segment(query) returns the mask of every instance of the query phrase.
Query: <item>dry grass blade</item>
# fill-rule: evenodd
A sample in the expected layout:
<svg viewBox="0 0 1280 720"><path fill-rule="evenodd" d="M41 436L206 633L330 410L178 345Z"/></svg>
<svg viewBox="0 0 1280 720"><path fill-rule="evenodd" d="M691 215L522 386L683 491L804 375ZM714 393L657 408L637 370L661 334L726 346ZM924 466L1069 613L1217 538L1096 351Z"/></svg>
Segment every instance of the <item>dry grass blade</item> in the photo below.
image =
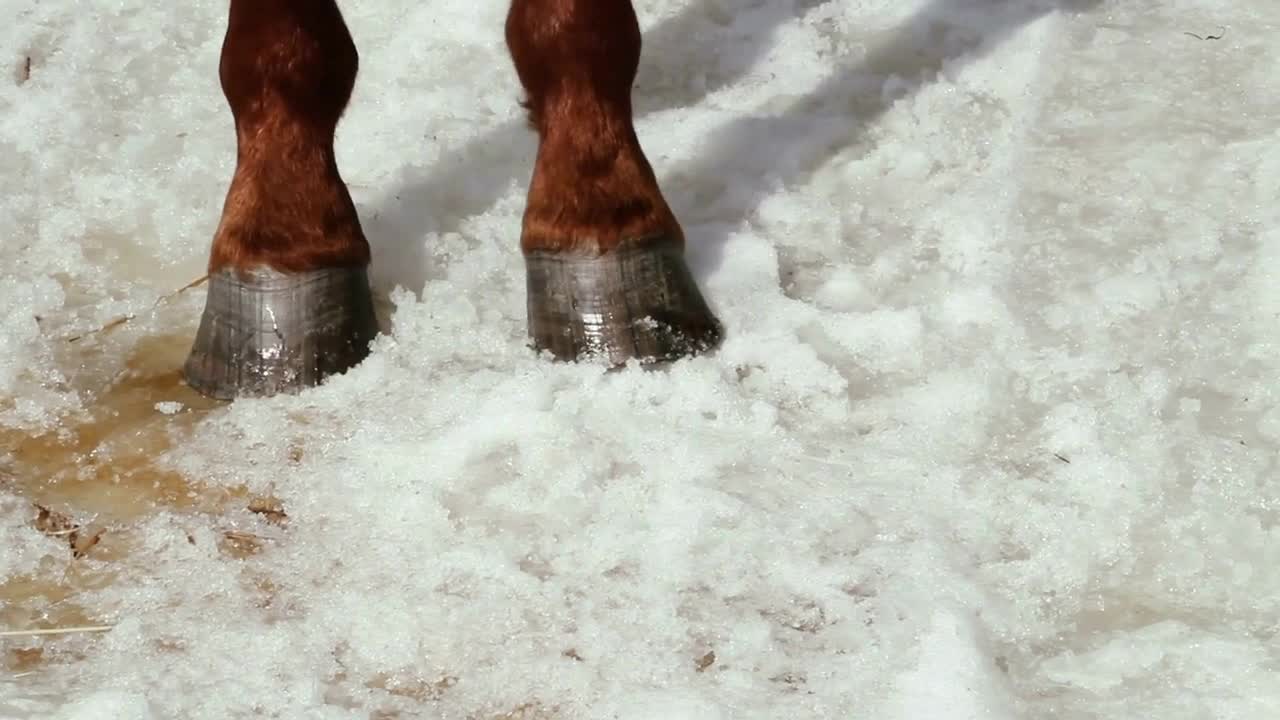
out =
<svg viewBox="0 0 1280 720"><path fill-rule="evenodd" d="M113 629L113 625L99 625L97 626L87 626L22 630L0 631L0 638L17 637L49 636L70 634L107 632Z"/></svg>
<svg viewBox="0 0 1280 720"><path fill-rule="evenodd" d="M66 342L75 343L89 336L107 332L120 326L134 319L135 315L126 315L115 318L103 326L94 330L68 338ZM154 308L171 299L187 291L204 283L208 280L208 274L196 279L176 290L159 297L152 306Z"/></svg>

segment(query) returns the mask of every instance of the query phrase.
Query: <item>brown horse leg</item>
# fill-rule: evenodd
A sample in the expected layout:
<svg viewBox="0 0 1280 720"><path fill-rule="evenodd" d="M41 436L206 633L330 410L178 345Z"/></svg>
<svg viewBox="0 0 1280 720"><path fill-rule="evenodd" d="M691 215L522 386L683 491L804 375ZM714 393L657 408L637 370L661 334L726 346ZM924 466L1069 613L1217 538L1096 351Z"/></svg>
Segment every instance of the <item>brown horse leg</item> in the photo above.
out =
<svg viewBox="0 0 1280 720"><path fill-rule="evenodd" d="M674 359L709 349L719 342L721 327L706 305L683 260L683 232L663 197L637 138L632 121L631 92L641 53L641 32L630 0L512 0L506 24L506 40L526 97L531 122L540 142L523 223L522 244L527 270L529 333L535 347L564 360L599 355L618 365L634 357L642 361Z"/></svg>
<svg viewBox="0 0 1280 720"><path fill-rule="evenodd" d="M364 359L376 330L366 272L371 255L351 199L336 167L333 146L335 128L352 91L359 61L355 47L334 0L231 0L229 22L221 56L220 79L234 118L238 145L237 164L211 251L209 293L199 330L184 372L188 383L200 392L223 399L297 391L350 368Z"/></svg>

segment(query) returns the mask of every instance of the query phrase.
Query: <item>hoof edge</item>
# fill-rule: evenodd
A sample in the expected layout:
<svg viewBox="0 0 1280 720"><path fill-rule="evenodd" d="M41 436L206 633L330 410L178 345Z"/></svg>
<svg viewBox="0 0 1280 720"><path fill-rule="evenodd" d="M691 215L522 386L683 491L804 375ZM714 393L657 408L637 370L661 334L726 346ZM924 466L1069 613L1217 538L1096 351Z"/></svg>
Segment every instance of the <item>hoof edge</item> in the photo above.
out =
<svg viewBox="0 0 1280 720"><path fill-rule="evenodd" d="M191 353L183 369L184 379L195 391L220 400L301 392L362 362L377 331L365 268L332 268L286 274L262 266L245 270L222 269L210 275L206 305Z"/></svg>
<svg viewBox="0 0 1280 720"><path fill-rule="evenodd" d="M669 239L629 246L597 256L564 252L533 251L525 254L529 335L532 347L565 361L603 358L616 367L634 358L645 364L667 362L713 350L719 343L723 333L721 325L709 309L690 272L679 244Z"/></svg>

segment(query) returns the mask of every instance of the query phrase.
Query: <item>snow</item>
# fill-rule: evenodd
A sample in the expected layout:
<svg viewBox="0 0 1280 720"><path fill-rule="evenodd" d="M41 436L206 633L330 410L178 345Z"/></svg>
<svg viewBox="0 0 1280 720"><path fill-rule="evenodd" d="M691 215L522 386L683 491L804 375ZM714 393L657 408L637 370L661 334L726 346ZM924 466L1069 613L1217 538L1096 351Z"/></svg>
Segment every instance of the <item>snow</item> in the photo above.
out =
<svg viewBox="0 0 1280 720"><path fill-rule="evenodd" d="M173 415L182 411L185 406L183 403L176 401L163 401L155 403L154 408L159 412L166 415Z"/></svg>
<svg viewBox="0 0 1280 720"><path fill-rule="evenodd" d="M636 98L639 134L690 240L690 264L729 334L719 351L656 371L547 363L524 348L524 276L516 238L533 151L502 40L502 0L342 3L363 56L355 97L339 131L337 154L371 240L385 331L362 366L302 395L213 406L169 384L137 401L142 420L100 409L141 376L172 372L195 331L203 289L155 302L201 274L234 159L234 139L215 75L226 3L74 5L1 0L0 149L6 192L0 195L0 439L65 436L92 415L119 434L71 459L86 471L51 490L28 451L0 459L0 628L106 623L109 633L0 640L0 717L19 718L819 718L945 719L1262 718L1280 715L1280 529L1274 471L1280 436L1276 315L1280 305L1280 92L1275 75L1280 5L1262 0L1149 2L1038 0L653 0L638 7L647 38ZM33 528L26 498L79 490L81 516L113 511L96 503L153 485L122 465L132 451L192 482L190 493L242 499L217 510L165 501L111 519L100 549L73 561L64 543ZM289 517L283 525L242 509L244 492L274 494ZM252 552L228 552L227 530L255 539ZM33 576L74 592L30 591Z"/></svg>

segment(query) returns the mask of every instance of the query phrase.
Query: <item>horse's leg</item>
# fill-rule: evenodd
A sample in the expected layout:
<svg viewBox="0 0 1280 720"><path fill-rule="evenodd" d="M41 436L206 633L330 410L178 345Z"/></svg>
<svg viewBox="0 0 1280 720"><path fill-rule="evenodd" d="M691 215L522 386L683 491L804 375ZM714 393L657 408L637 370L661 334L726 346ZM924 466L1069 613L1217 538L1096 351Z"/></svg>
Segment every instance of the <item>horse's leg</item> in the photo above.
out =
<svg viewBox="0 0 1280 720"><path fill-rule="evenodd" d="M376 329L365 269L371 256L353 204L337 169L333 149L334 131L352 90L358 65L356 49L334 0L231 0L228 28L221 55L220 80L234 119L238 145L237 164L212 246L207 304L185 372L187 382L200 392L220 398L298 391L363 360Z"/></svg>
<svg viewBox="0 0 1280 720"><path fill-rule="evenodd" d="M526 97L530 120L540 141L523 222L522 245L527 269L529 332L535 346L565 360L601 354L617 365L630 359L667 360L709 349L720 340L720 325L706 305L683 260L683 232L664 199L637 138L632 121L631 91L640 58L641 34L631 0L512 0L506 24L506 40Z"/></svg>

